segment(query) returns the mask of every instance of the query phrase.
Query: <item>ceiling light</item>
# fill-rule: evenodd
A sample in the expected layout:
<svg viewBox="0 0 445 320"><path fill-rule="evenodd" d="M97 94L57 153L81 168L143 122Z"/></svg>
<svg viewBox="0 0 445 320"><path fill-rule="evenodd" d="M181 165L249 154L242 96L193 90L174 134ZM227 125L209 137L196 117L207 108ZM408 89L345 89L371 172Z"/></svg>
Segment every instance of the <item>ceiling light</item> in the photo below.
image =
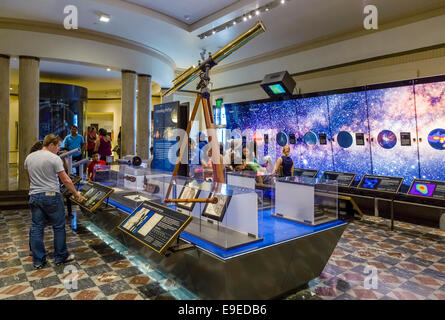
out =
<svg viewBox="0 0 445 320"><path fill-rule="evenodd" d="M265 10L267 13L269 11L269 7L266 7Z"/></svg>
<svg viewBox="0 0 445 320"><path fill-rule="evenodd" d="M233 25L236 25L236 21L233 21Z"/></svg>
<svg viewBox="0 0 445 320"><path fill-rule="evenodd" d="M247 21L247 20L246 16L243 16L243 21Z"/></svg>
<svg viewBox="0 0 445 320"><path fill-rule="evenodd" d="M249 13L248 18L251 19L252 17L251 13L250 15Z"/></svg>
<svg viewBox="0 0 445 320"><path fill-rule="evenodd" d="M105 69L109 72L112 70L109 68Z"/></svg>
<svg viewBox="0 0 445 320"><path fill-rule="evenodd" d="M13 89L11 86L10 88L11 92Z"/></svg>
<svg viewBox="0 0 445 320"><path fill-rule="evenodd" d="M260 15L260 11L258 10L256 10L255 13L257 16Z"/></svg>
<svg viewBox="0 0 445 320"><path fill-rule="evenodd" d="M188 15L187 15L183 17L186 19L184 20L189 21L190 20L190 16Z"/></svg>
<svg viewBox="0 0 445 320"><path fill-rule="evenodd" d="M285 2L285 0L281 0L281 4L284 4Z"/></svg>
<svg viewBox="0 0 445 320"><path fill-rule="evenodd" d="M217 32L214 30L212 30L212 34L215 34Z"/></svg>
<svg viewBox="0 0 445 320"><path fill-rule="evenodd" d="M110 16L105 14L99 14L99 21L106 23L108 23L110 20Z"/></svg>

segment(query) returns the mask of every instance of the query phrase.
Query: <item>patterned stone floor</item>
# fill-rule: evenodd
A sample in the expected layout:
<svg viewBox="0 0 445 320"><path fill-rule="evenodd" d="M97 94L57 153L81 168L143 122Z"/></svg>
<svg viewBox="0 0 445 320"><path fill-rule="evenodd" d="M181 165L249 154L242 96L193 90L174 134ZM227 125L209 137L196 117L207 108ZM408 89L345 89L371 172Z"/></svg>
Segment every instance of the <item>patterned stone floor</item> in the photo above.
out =
<svg viewBox="0 0 445 320"><path fill-rule="evenodd" d="M0 212L0 299L42 299L105 300L176 299L194 299L193 295L173 281L162 276L158 272L147 267L145 272L140 266L143 262L132 256L125 256L108 240L98 238L97 234L80 216L77 232L72 231L67 222L67 241L69 250L76 255L76 260L71 266L77 269L77 289L67 289L63 283L73 276L65 266L55 266L52 262L52 230L49 226L45 230L45 243L48 253L49 265L41 270L34 270L28 247L28 234L30 223L30 214L28 210ZM445 231L396 222L396 231L392 232L388 230L388 220L367 216L365 220L350 223L321 275L310 282L308 288L289 295L287 300L308 299L396 299L445 300ZM374 268L373 281L367 279L370 271L366 268ZM377 288L369 288L368 284L373 285L377 284Z"/></svg>
<svg viewBox="0 0 445 320"><path fill-rule="evenodd" d="M445 300L445 232L438 229L429 228L395 221L395 231L389 231L389 221L385 219L367 216L364 220L349 224L321 275L309 283L309 288L291 295L286 299L297 299L378 300ZM371 272L377 276L371 280Z"/></svg>

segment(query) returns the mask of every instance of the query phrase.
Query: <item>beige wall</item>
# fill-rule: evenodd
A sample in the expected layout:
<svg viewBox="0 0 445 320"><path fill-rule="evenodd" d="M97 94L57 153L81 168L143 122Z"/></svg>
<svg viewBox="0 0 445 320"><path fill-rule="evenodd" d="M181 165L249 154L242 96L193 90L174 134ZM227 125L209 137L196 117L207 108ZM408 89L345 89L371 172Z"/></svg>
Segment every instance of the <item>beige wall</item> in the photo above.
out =
<svg viewBox="0 0 445 320"><path fill-rule="evenodd" d="M120 98L119 100L115 100L88 100L86 111L86 116L87 124L92 123L90 122L97 123L105 123L102 118L99 114L104 113L113 114L113 124L114 138L112 142L113 148L117 142L117 138L121 124L121 111L122 107ZM93 119L98 118L96 120ZM93 113L93 115L90 114ZM92 119L94 120L90 121Z"/></svg>

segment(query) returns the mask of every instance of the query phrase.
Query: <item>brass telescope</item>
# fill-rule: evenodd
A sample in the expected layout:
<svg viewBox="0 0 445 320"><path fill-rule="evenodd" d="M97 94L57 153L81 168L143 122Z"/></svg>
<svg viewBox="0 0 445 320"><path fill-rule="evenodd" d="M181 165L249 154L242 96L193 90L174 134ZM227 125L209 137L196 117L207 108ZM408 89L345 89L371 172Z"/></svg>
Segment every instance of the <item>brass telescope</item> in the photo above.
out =
<svg viewBox="0 0 445 320"><path fill-rule="evenodd" d="M184 72L173 80L173 86L162 94L162 97L174 92L180 89L195 79L200 73L205 71L204 67L210 64L212 67L217 64L238 49L254 38L258 35L266 31L264 24L259 20L254 26L219 50L215 53L209 56L209 58L195 67L191 67Z"/></svg>

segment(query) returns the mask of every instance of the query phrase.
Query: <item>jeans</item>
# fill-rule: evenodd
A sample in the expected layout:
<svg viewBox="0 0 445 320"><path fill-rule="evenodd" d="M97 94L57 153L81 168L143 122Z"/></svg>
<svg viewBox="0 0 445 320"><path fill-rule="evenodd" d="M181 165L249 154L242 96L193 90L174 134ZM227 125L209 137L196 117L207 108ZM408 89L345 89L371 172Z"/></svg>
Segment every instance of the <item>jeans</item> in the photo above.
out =
<svg viewBox="0 0 445 320"><path fill-rule="evenodd" d="M48 220L52 225L54 233L54 259L55 263L63 262L69 255L66 243L65 218L65 212L62 194L56 192L54 196L47 195L44 193L30 195L29 202L32 215L32 222L30 236L30 244L33 255L33 263L36 265L40 265L46 262L46 253L43 239L46 220Z"/></svg>

